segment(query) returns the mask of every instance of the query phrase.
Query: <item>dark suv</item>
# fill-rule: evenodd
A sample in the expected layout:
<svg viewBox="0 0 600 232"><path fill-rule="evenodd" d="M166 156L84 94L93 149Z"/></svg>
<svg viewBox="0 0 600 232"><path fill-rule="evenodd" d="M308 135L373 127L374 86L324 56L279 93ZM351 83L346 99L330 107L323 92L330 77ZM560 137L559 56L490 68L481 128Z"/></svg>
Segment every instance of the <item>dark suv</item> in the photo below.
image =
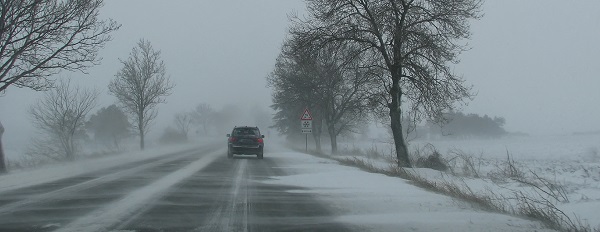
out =
<svg viewBox="0 0 600 232"><path fill-rule="evenodd" d="M249 127L245 126L243 127L234 127L234 128L231 134L227 134L228 140L228 150L227 154L228 158L233 158L233 154L253 154L257 155L258 160L263 158L263 151L264 143L263 141L264 135L261 135L260 131L258 127Z"/></svg>

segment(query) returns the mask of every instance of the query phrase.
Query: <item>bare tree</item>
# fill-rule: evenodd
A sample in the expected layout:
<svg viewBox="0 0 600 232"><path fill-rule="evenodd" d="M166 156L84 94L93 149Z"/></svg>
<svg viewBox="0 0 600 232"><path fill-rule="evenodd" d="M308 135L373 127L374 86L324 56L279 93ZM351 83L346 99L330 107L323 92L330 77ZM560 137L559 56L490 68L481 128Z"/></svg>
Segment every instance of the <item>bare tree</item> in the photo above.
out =
<svg viewBox="0 0 600 232"><path fill-rule="evenodd" d="M298 122L297 114L304 105L310 106L313 113L313 135L317 149L320 150L321 127L324 121L330 141L332 153L337 153L337 137L343 133L350 133L367 118L371 89L374 88L373 81L370 75L369 68L362 67L362 58L360 52L353 44L343 43L329 43L322 46L303 46L298 49L294 49L299 41L297 36L287 40L280 56L277 60L275 69L268 78L268 82L274 89L273 100L275 109L279 111L291 110L296 112L291 114L283 113L276 114L275 120L280 122L275 126L286 126L281 122L290 123L292 128L297 128ZM280 117L291 115L291 120Z"/></svg>
<svg viewBox="0 0 600 232"><path fill-rule="evenodd" d="M0 93L12 85L29 88L36 90L44 90L52 87L53 82L47 78L64 70L85 72L87 68L100 62L97 56L99 50L106 42L111 40L110 34L121 26L111 20L102 20L98 19L99 10L103 4L103 0L1 0L0 5Z"/></svg>
<svg viewBox="0 0 600 232"><path fill-rule="evenodd" d="M441 119L443 110L452 109L455 102L471 97L470 88L465 86L462 77L455 75L449 64L458 62L457 56L466 49L466 45L459 43L470 36L468 19L479 19L482 0L307 0L309 15L307 19L295 18L295 24L291 31L293 35L304 38L305 44L338 42L342 41L355 43L367 54L373 57L369 66L378 67L385 70L381 86L385 87L381 98L383 106L389 109L389 115L399 166L410 166L408 151L402 131L402 103L406 101L411 103L405 107L433 119Z"/></svg>
<svg viewBox="0 0 600 232"><path fill-rule="evenodd" d="M270 133L268 128L272 125L272 117L271 113L264 108L260 106L254 106L253 109L253 113L252 117L254 118L254 125L255 125L260 128L263 135L270 136Z"/></svg>
<svg viewBox="0 0 600 232"><path fill-rule="evenodd" d="M55 146L61 154L44 154L50 156L55 159L63 159L74 160L76 156L77 148L76 140L78 135L83 134L87 114L95 107L97 96L100 94L95 90L83 89L76 86L71 86L70 81L60 81L58 86L45 93L43 98L30 107L30 111L34 125L44 133L46 137L54 139L51 144L45 144L51 146ZM57 145L54 141L58 142Z"/></svg>
<svg viewBox="0 0 600 232"><path fill-rule="evenodd" d="M183 112L175 115L174 121L177 128L182 135L184 135L185 139L189 138L188 137L189 129L193 121L193 116L192 118L191 113Z"/></svg>
<svg viewBox="0 0 600 232"><path fill-rule="evenodd" d="M208 135L208 126L214 118L215 110L207 103L201 103L196 106L196 107L194 111L192 112L193 122L198 125L202 126L203 131L204 135Z"/></svg>
<svg viewBox="0 0 600 232"><path fill-rule="evenodd" d="M155 51L149 41L141 39L133 49L128 59L120 62L123 64L122 69L116 74L116 78L109 83L109 90L111 94L117 97L126 110L132 117L132 119L140 137L140 148L144 150L144 140L145 136L148 131L150 123L157 115L156 106L160 103L165 103L164 97L170 95L174 86L166 75L166 70L164 62L160 58L160 51Z"/></svg>
<svg viewBox="0 0 600 232"><path fill-rule="evenodd" d="M330 43L329 46L325 46L321 47L316 58L321 68L322 92L324 101L324 118L326 122L331 144L332 153L337 154L337 137L343 133L354 132L358 125L364 124L368 116L368 112L369 101L371 97L371 89L374 88L372 75L369 68L362 67L362 60L359 51L350 44L338 44Z"/></svg>
<svg viewBox="0 0 600 232"><path fill-rule="evenodd" d="M114 31L119 29L120 25L111 20L102 20L98 19L98 13L103 4L103 0L0 0L0 96L11 85L28 88L35 90L45 90L53 86L53 81L48 78L63 70L84 72L89 67L99 63L98 52L111 38L110 34ZM1 163L5 163L3 154L0 154Z"/></svg>
<svg viewBox="0 0 600 232"><path fill-rule="evenodd" d="M6 173L7 171L7 169L5 161L5 155L3 150L2 141L2 137L5 131L5 129L0 121L0 173Z"/></svg>
<svg viewBox="0 0 600 232"><path fill-rule="evenodd" d="M281 53L277 59L275 64L275 68L267 78L268 86L273 88L272 99L273 103L271 106L276 112L273 118L274 122L273 126L282 134L289 136L299 136L300 130L300 116L305 108L310 108L313 118L312 123L313 129L311 134L315 143L315 149L320 152L322 148L321 145L321 140L323 120L323 106L324 101L321 87L322 83L320 77L318 65L314 57L314 53L309 48L295 52L290 49L295 41L290 39L283 47Z"/></svg>

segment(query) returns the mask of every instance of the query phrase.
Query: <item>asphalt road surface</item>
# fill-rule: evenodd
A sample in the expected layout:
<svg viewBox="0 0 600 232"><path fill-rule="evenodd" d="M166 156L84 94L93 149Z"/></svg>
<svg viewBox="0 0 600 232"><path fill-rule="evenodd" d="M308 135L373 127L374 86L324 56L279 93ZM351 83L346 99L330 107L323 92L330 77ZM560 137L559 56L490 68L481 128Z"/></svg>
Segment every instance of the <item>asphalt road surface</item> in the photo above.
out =
<svg viewBox="0 0 600 232"><path fill-rule="evenodd" d="M281 185L265 184L259 181L286 174L286 170L278 167L278 159L269 157L267 151L263 160L256 159L255 156L237 156L232 159L227 159L223 144L218 144L179 152L137 162L119 165L107 169L46 183L8 191L0 192L0 231L205 231L347 231L352 229L333 222L333 216L327 206L310 194L299 193L295 187Z"/></svg>

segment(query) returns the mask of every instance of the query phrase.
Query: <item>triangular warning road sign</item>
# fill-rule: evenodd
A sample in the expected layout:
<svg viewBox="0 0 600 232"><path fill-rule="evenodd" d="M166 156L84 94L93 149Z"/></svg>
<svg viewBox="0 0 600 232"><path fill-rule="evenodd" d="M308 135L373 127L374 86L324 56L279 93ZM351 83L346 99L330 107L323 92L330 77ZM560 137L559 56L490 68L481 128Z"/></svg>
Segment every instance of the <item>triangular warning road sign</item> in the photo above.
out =
<svg viewBox="0 0 600 232"><path fill-rule="evenodd" d="M308 108L306 108L300 119L303 120L313 120L313 119L310 112L309 112Z"/></svg>

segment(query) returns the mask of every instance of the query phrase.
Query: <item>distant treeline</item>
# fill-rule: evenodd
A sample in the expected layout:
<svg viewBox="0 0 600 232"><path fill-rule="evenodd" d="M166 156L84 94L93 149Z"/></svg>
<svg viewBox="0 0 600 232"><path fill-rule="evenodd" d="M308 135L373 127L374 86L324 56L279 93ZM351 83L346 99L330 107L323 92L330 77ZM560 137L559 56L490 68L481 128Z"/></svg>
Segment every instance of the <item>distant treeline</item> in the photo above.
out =
<svg viewBox="0 0 600 232"><path fill-rule="evenodd" d="M451 112L446 115L447 122L443 123L426 122L425 126L419 127L410 134L416 133L417 137L436 138L440 138L444 137L453 138L497 138L508 134L503 127L506 121L503 117L494 117L492 118L487 115L481 116L477 114L465 114L461 112Z"/></svg>

